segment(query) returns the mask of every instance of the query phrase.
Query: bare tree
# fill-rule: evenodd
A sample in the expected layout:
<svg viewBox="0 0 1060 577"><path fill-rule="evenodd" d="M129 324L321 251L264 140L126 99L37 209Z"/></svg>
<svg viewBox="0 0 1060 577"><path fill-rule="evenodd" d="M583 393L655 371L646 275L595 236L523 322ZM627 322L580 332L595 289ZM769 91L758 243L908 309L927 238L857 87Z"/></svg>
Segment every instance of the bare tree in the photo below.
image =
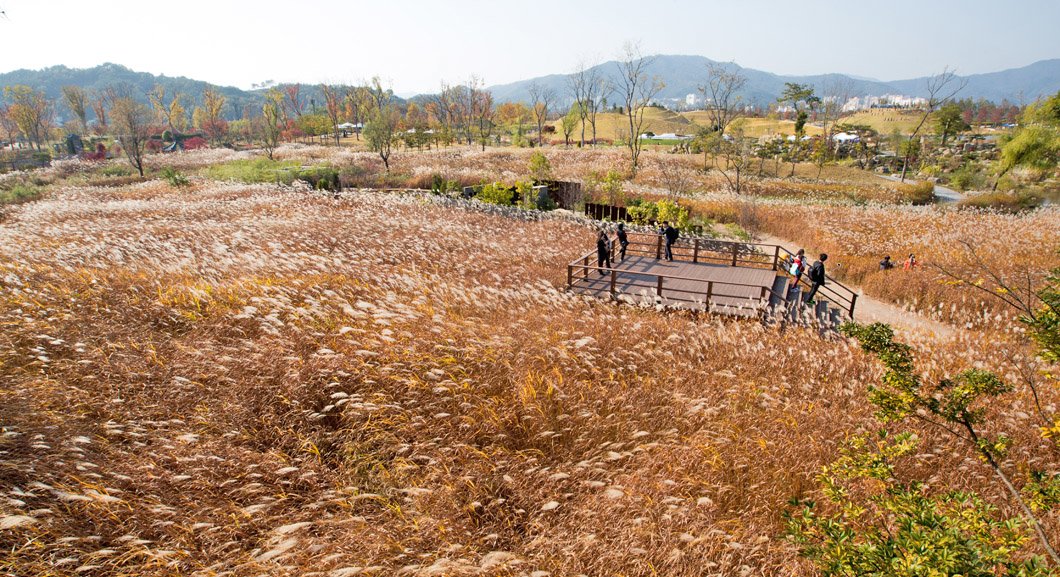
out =
<svg viewBox="0 0 1060 577"><path fill-rule="evenodd" d="M68 85L61 88L62 93L67 106L77 118L83 135L87 133L87 98L85 90L79 86L72 85Z"/></svg>
<svg viewBox="0 0 1060 577"><path fill-rule="evenodd" d="M610 80L599 73L597 68L594 67L587 82L585 95L587 107L587 116L591 129L592 143L595 149L597 138L597 115L601 111L608 96L614 91L614 87Z"/></svg>
<svg viewBox="0 0 1060 577"><path fill-rule="evenodd" d="M645 116L648 106L665 85L658 77L649 78L647 72L654 60L642 56L638 45L627 41L622 58L617 64L620 74L620 87L624 100L628 125L628 147L631 159L631 173L635 177L642 146L640 136L645 128Z"/></svg>
<svg viewBox="0 0 1060 577"><path fill-rule="evenodd" d="M135 100L127 89L123 90L119 89L113 96L110 108L111 129L122 148L129 162L138 172L140 176L144 177L143 160L147 143L150 137L152 115L150 110L143 104Z"/></svg>
<svg viewBox="0 0 1060 577"><path fill-rule="evenodd" d="M543 128L546 121L555 102L556 96L555 91L550 88L546 88L535 80L529 87L529 94L531 101L531 110L537 125L538 137L538 146L540 147L543 142Z"/></svg>
<svg viewBox="0 0 1060 577"><path fill-rule="evenodd" d="M746 83L746 77L739 72L739 68L733 62L728 65L712 62L707 64L707 74L706 83L698 88L707 102L707 111L710 124L709 131L724 133L731 121L740 116L742 97L739 93Z"/></svg>
<svg viewBox="0 0 1060 577"><path fill-rule="evenodd" d="M478 93L483 90L483 82L478 77L473 75L468 80L464 86L459 99L461 105L464 130L467 144L471 145L475 138L476 106L478 98Z"/></svg>
<svg viewBox="0 0 1060 577"><path fill-rule="evenodd" d="M913 152L912 142L918 135L920 131L935 110L950 100L967 85L967 79L959 78L954 71L946 67L942 72L929 78L927 82L927 88L928 96L926 106L919 122L907 140L903 156L903 165L900 181L904 182L907 174L909 161Z"/></svg>
<svg viewBox="0 0 1060 577"><path fill-rule="evenodd" d="M690 192L695 182L692 172L679 157L668 157L664 156L659 159L660 164L659 171L664 185L668 191L667 200L674 201Z"/></svg>
<svg viewBox="0 0 1060 577"><path fill-rule="evenodd" d="M334 136L336 146L340 145L340 134L337 127L342 115L342 95L340 94L338 86L321 83L320 88L325 100L325 110L331 124L331 130Z"/></svg>
<svg viewBox="0 0 1060 577"><path fill-rule="evenodd" d="M459 103L458 99L459 87L453 87L443 82L439 93L435 99L438 113L438 119L443 131L443 137L447 144L452 142L456 128L459 124L458 119L458 113Z"/></svg>
<svg viewBox="0 0 1060 577"><path fill-rule="evenodd" d="M474 116L477 127L477 135L484 152L487 143L494 128L494 120L495 108L492 94L487 90L479 90L474 93Z"/></svg>
<svg viewBox="0 0 1060 577"><path fill-rule="evenodd" d="M91 106L96 118L96 125L94 130L98 134L105 134L108 125L106 109L108 100L107 92L94 92L94 96L91 100Z"/></svg>
<svg viewBox="0 0 1060 577"><path fill-rule="evenodd" d="M813 159L818 168L817 175L819 181L825 164L834 157L835 150L832 144L833 131L842 113L843 107L853 91L853 85L852 80L846 77L834 77L825 83L822 93L821 101L817 107L817 121L821 123L822 129L822 139Z"/></svg>
<svg viewBox="0 0 1060 577"><path fill-rule="evenodd" d="M598 65L588 65L582 61L574 73L568 76L568 90L573 98L581 128L579 143L579 147L585 146L586 125L591 122L593 129L593 140L595 144L595 115L598 110L599 96L602 85Z"/></svg>

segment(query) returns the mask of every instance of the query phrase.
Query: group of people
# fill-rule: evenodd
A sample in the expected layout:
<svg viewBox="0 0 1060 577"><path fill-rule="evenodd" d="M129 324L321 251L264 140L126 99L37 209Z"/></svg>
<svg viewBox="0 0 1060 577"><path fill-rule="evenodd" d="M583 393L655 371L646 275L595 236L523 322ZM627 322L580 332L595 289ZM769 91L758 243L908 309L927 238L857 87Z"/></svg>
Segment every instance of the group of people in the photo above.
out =
<svg viewBox="0 0 1060 577"><path fill-rule="evenodd" d="M914 254L909 254L903 265L904 270L909 271L914 270L920 265ZM890 256L886 254L879 264L879 270L881 271L893 269L895 265Z"/></svg>
<svg viewBox="0 0 1060 577"><path fill-rule="evenodd" d="M793 276L793 282L789 285L789 289L798 285L803 274L806 273L811 285L810 289L806 296L805 302L808 304L816 304L814 299L820 287L826 283L825 263L829 256L825 253L821 253L816 261L808 267L806 265L805 249L799 249L797 253L790 259L788 267L788 272Z"/></svg>
<svg viewBox="0 0 1060 577"><path fill-rule="evenodd" d="M611 257L613 250L612 241L605 230L599 230L597 238L597 265L601 276L606 274L603 269L612 267ZM665 238L665 260L674 261L672 248L680 236L679 231L668 222L663 222L658 232ZM619 261L624 261L629 243L627 233L623 223L619 223L616 232L616 237L619 244Z"/></svg>

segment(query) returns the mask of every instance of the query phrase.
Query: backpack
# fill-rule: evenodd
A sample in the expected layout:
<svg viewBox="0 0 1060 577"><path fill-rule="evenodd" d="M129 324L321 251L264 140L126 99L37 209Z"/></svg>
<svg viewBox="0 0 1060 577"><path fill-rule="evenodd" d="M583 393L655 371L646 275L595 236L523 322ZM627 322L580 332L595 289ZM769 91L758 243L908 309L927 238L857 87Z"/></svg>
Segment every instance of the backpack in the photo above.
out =
<svg viewBox="0 0 1060 577"><path fill-rule="evenodd" d="M803 263L801 259L795 258L792 262L789 269L789 273L793 276L800 275L803 271Z"/></svg>

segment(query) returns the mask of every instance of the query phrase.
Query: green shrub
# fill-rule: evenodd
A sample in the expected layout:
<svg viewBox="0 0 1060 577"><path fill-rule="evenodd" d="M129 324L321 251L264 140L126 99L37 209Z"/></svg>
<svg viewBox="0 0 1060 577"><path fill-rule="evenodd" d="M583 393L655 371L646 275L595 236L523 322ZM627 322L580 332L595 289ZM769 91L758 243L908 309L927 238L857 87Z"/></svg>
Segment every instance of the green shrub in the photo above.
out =
<svg viewBox="0 0 1060 577"><path fill-rule="evenodd" d="M658 212L658 206L656 203L639 199L636 199L627 206L627 215L634 223L642 225L650 223L657 220Z"/></svg>
<svg viewBox="0 0 1060 577"><path fill-rule="evenodd" d="M484 202L500 205L509 206L514 205L514 193L513 189L499 182L489 183L482 186L481 190L476 194L476 198Z"/></svg>
<svg viewBox="0 0 1060 577"><path fill-rule="evenodd" d="M249 183L271 183L291 184L297 180L307 181L314 189L335 191L341 189L342 181L338 170L330 166L317 166L303 167L294 161L276 161L260 158L261 159L238 160L212 166L207 170L207 175L215 180L238 181Z"/></svg>
<svg viewBox="0 0 1060 577"><path fill-rule="evenodd" d="M529 173L531 178L536 182L542 182L552 179L552 171L550 163L546 156L539 151L535 151L531 156L529 162Z"/></svg>
<svg viewBox="0 0 1060 577"><path fill-rule="evenodd" d="M671 223L676 228L680 230L688 230L690 214L688 209L668 200L662 200L656 203L658 208L657 213L657 220Z"/></svg>
<svg viewBox="0 0 1060 577"><path fill-rule="evenodd" d="M444 194L461 190L460 189L460 184L455 181L449 180L440 174L435 173L431 175L431 181L430 190L436 194Z"/></svg>
<svg viewBox="0 0 1060 577"><path fill-rule="evenodd" d="M183 174L171 167L164 167L160 174L163 180L167 181L171 186L178 187L183 187L189 184L188 178Z"/></svg>
<svg viewBox="0 0 1060 577"><path fill-rule="evenodd" d="M972 166L966 165L950 175L948 184L960 191L979 190L986 188L988 179L984 174Z"/></svg>
<svg viewBox="0 0 1060 577"><path fill-rule="evenodd" d="M6 188L0 187L0 205L13 204L17 204L34 200L40 197L42 189L27 183L18 182Z"/></svg>
<svg viewBox="0 0 1060 577"><path fill-rule="evenodd" d="M112 164L103 167L100 171L100 175L111 177L118 177L131 176L132 174L131 170L125 166L117 164Z"/></svg>

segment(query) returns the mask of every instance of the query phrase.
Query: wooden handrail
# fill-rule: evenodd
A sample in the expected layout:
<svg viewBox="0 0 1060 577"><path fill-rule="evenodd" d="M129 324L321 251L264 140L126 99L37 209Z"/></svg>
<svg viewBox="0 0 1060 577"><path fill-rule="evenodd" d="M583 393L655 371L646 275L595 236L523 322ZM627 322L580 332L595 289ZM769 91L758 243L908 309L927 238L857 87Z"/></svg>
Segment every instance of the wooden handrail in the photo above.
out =
<svg viewBox="0 0 1060 577"><path fill-rule="evenodd" d="M730 241L694 237L690 239L680 239L675 243L673 253L675 260L686 260L688 256L690 262L698 263L708 259L726 263L732 266L755 265L781 272L788 277L792 277L783 263L793 257L793 253L781 245L748 242ZM587 280L589 270L614 271L612 276L616 278L621 273L658 277L658 285L662 278L704 282L700 279L622 269L594 267L588 265L596 251L592 250L569 264L569 287L573 285L574 268L583 268L583 279ZM657 259L661 258L664 235L656 233L627 232L628 238L627 254L631 253L649 256L654 252ZM818 291L843 307L852 318L858 294L847 286L826 274L826 283L819 287ZM708 280L708 289L712 289L709 283L717 282L726 285L748 287L761 286ZM611 246L611 258L613 263L618 242L614 235ZM787 303L787 295L781 295L766 286L767 291ZM752 260L740 257L742 247L746 255L759 257L763 260ZM803 274L799 280L799 284L813 285ZM648 242L634 240L638 236L653 239ZM846 294L839 291L836 287L843 290Z"/></svg>

